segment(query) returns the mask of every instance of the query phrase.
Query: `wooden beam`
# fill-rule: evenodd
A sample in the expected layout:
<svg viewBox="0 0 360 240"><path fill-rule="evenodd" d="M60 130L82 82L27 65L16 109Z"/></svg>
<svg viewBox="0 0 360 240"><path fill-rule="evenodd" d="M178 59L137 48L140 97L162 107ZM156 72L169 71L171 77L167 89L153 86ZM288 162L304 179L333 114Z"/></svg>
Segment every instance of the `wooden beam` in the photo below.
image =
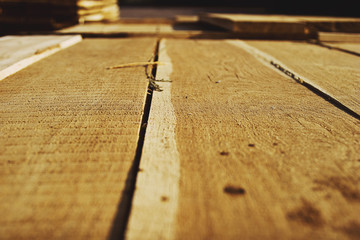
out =
<svg viewBox="0 0 360 240"><path fill-rule="evenodd" d="M200 16L200 21L208 23L224 28L233 32L240 33L246 36L251 37L283 38L287 38L304 39L308 38L309 33L305 23L301 22L294 18L285 16L271 15L258 15L236 14L205 14Z"/></svg>
<svg viewBox="0 0 360 240"><path fill-rule="evenodd" d="M360 150L359 146L360 128L359 121L339 109L299 84L260 61L245 49L227 41L205 40L165 40L160 51L160 60L171 62L172 71L169 65L160 67L158 75L173 82L163 83L164 91L155 94L144 149L135 198L126 239L320 239L352 239L359 226L358 217L360 213L360 194L358 169Z"/></svg>
<svg viewBox="0 0 360 240"><path fill-rule="evenodd" d="M224 28L233 32L242 33L242 34L257 37L270 38L281 37L286 38L301 39L311 38L315 37L316 33L320 31L325 32L360 32L360 18L323 17L307 16L268 15L233 14L215 14L211 13L209 14L204 14L200 16L200 21L212 24Z"/></svg>
<svg viewBox="0 0 360 240"><path fill-rule="evenodd" d="M92 39L60 52L17 73L0 82L0 132L0 210L2 214L0 222L0 235L2 239L95 239L120 238L119 233L126 222L127 207L130 203L132 190L128 185L135 178L132 166L137 149L139 133L148 83L143 67L139 67L107 70L107 67L123 63L145 61L153 55L156 39Z"/></svg>

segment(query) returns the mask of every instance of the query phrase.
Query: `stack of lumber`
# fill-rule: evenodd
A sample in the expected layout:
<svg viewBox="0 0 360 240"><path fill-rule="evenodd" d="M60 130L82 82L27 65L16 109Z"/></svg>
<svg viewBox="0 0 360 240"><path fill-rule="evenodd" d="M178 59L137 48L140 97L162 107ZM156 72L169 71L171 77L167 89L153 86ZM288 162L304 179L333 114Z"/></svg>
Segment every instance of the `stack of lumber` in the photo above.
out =
<svg viewBox="0 0 360 240"><path fill-rule="evenodd" d="M64 1L56 0L0 0L0 24L4 26L9 26L18 28L22 26L36 26L42 28L58 28L76 23L81 23L91 21L111 21L119 19L119 8L116 0L62 0Z"/></svg>

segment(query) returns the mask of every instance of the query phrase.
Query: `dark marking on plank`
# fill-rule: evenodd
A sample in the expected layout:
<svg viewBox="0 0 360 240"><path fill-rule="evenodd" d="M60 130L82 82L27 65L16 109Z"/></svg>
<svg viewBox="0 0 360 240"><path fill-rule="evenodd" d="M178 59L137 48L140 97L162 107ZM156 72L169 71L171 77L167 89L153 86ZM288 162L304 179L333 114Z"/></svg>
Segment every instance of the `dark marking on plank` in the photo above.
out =
<svg viewBox="0 0 360 240"><path fill-rule="evenodd" d="M226 151L222 151L221 150L220 155L224 156L228 156L230 153Z"/></svg>
<svg viewBox="0 0 360 240"><path fill-rule="evenodd" d="M166 196L161 196L161 200L162 202L166 202L170 199Z"/></svg>
<svg viewBox="0 0 360 240"><path fill-rule="evenodd" d="M292 221L296 221L313 227L321 227L324 223L324 221L322 217L321 211L314 206L313 204L308 201L304 199L302 199L302 205L287 214L287 218Z"/></svg>
<svg viewBox="0 0 360 240"><path fill-rule="evenodd" d="M225 187L224 188L224 192L228 194L235 195L244 195L246 192L244 188L236 186L228 185Z"/></svg>

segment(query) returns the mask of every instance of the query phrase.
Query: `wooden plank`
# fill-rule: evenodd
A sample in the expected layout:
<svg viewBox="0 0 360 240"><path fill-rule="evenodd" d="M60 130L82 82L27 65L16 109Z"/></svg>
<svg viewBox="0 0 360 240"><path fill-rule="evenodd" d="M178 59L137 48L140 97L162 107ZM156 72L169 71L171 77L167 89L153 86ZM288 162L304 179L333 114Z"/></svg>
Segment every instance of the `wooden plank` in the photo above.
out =
<svg viewBox="0 0 360 240"><path fill-rule="evenodd" d="M133 181L133 176L130 171L135 155L148 83L143 67L107 70L108 67L123 63L147 61L154 51L155 39L88 39L75 46L60 52L17 73L2 81L0 91L0 209L2 216L0 220L0 239L108 239L112 227L112 238L121 237L114 235L123 225L127 209L121 208L129 199L129 190L125 186L127 181Z"/></svg>
<svg viewBox="0 0 360 240"><path fill-rule="evenodd" d="M109 36L114 37L155 37L182 38L236 38L239 36L233 33L218 31L210 31L199 29L198 25L193 28L190 25L185 28L177 29L173 24L169 23L125 23L118 22L114 23L110 23L104 24L100 23L82 24L67 28L56 31L57 34L80 34L85 37L90 36L88 37L100 36L105 37Z"/></svg>
<svg viewBox="0 0 360 240"><path fill-rule="evenodd" d="M295 75L300 77L303 81L311 85L322 92L332 97L357 114L360 114L360 58L356 56L338 51L325 48L317 45L298 42L270 41L266 42L262 41L247 41L246 43L254 47L268 55L268 60L287 70Z"/></svg>
<svg viewBox="0 0 360 240"><path fill-rule="evenodd" d="M308 37L319 31L338 32L360 32L360 18L323 17L309 16L297 16L275 15L259 15L237 14L205 14L200 16L201 21L219 26L234 32L250 34L262 34L266 36L276 35L291 36L299 38L303 37Z"/></svg>
<svg viewBox="0 0 360 240"><path fill-rule="evenodd" d="M286 16L274 15L258 15L236 14L205 14L200 16L200 21L212 24L217 26L222 27L233 32L245 34L256 37L266 36L281 37L288 37L304 39L307 38L308 30L305 23L299 21L295 18L290 17Z"/></svg>
<svg viewBox="0 0 360 240"><path fill-rule="evenodd" d="M294 16L300 21L305 22L310 29L311 32L313 30L318 32L320 31L327 32L334 32L355 33L359 33L360 31L360 18L339 17L321 16Z"/></svg>
<svg viewBox="0 0 360 240"><path fill-rule="evenodd" d="M81 41L82 39L80 35L72 36L8 36L0 38L0 81L10 75L36 62L61 50L68 47L73 45Z"/></svg>
<svg viewBox="0 0 360 240"><path fill-rule="evenodd" d="M158 33L160 29L160 24L124 24L118 23L114 24L110 24L92 23L94 24L90 24L82 25L82 24L56 31L59 33L64 33L68 34L75 33L75 32L79 34L106 34L110 35L112 34L135 33Z"/></svg>
<svg viewBox="0 0 360 240"><path fill-rule="evenodd" d="M264 64L237 44L238 41L229 42L213 40L173 40L162 41L161 60L172 63L158 69L159 78L171 79L172 83L163 83L164 92L154 93L148 128L150 136L146 135L143 155L127 235L129 239L171 239L354 239L359 237L360 191L359 184L360 122L287 77ZM153 184L159 184L157 189Z"/></svg>
<svg viewBox="0 0 360 240"><path fill-rule="evenodd" d="M351 42L356 43L360 42L360 34L356 33L342 33L334 32L336 33L323 32L319 32L318 35L318 40L321 42Z"/></svg>

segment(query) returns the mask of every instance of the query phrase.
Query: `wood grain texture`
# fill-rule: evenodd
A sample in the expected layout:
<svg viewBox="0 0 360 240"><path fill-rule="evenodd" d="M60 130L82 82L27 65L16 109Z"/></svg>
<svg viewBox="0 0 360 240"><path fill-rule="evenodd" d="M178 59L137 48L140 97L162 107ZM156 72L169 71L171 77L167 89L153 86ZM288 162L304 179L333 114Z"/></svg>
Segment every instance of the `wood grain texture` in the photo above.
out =
<svg viewBox="0 0 360 240"><path fill-rule="evenodd" d="M171 100L176 118L175 138L180 161L180 174L179 196L177 214L176 235L169 239L359 239L360 190L359 185L360 157L360 122L338 109L291 79L265 66L244 50L222 41L208 40L166 40L166 51L172 62L173 70L171 77ZM160 164L153 171L155 179L159 172L168 170ZM165 222L157 222L153 225L163 225ZM149 223L150 216L144 219Z"/></svg>
<svg viewBox="0 0 360 240"><path fill-rule="evenodd" d="M0 80L1 80L14 73L38 61L59 51L75 44L81 41L82 39L80 35L70 36L40 36L6 36L0 38Z"/></svg>
<svg viewBox="0 0 360 240"><path fill-rule="evenodd" d="M246 41L246 43L270 55L287 66L291 70L308 79L320 89L339 101L344 105L356 113L360 115L360 58L352 55L335 50L330 50L320 46L298 42L270 41L265 42L259 41Z"/></svg>
<svg viewBox="0 0 360 240"><path fill-rule="evenodd" d="M121 209L117 212L120 200L125 198L129 190L125 188L127 178L135 155L148 82L143 67L109 70L105 69L113 65L130 62L145 61L153 54L156 39L97 39L86 40L75 46L58 53L19 72L0 82L0 211L2 215L0 221L0 235L2 239L107 239L116 214L120 220L126 209Z"/></svg>
<svg viewBox="0 0 360 240"><path fill-rule="evenodd" d="M140 239L173 239L176 233L176 219L178 206L179 190L180 164L175 138L176 116L171 101L171 82L158 82L162 91L153 93L151 108L144 144L135 191L130 218L126 234L126 239L131 239L135 240ZM160 54L159 61L167 63L165 66L158 66L156 75L157 79L162 79L169 80L172 72L172 66L171 61L166 52L166 46L165 41L162 41L159 50Z"/></svg>

